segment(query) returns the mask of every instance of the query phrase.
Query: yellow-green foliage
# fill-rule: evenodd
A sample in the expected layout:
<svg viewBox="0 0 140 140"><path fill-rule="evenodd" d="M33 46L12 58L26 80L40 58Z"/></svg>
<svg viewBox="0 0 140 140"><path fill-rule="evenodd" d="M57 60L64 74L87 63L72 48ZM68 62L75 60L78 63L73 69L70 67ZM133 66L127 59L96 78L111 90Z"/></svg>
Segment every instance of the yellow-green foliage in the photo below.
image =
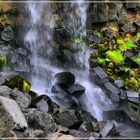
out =
<svg viewBox="0 0 140 140"><path fill-rule="evenodd" d="M119 49L123 52L127 50L130 50L134 48L137 48L138 46L134 44L133 40L127 39L125 42L125 44L119 46Z"/></svg>
<svg viewBox="0 0 140 140"><path fill-rule="evenodd" d="M140 57L136 57L132 59L134 60L137 64L140 64Z"/></svg>
<svg viewBox="0 0 140 140"><path fill-rule="evenodd" d="M125 82L126 86L127 86L133 90L137 90L136 91L139 89L140 85L139 81L135 78L134 77L130 77L130 79L127 79Z"/></svg>
<svg viewBox="0 0 140 140"><path fill-rule="evenodd" d="M122 54L119 50L115 50L111 51L110 50L106 52L106 58L109 58L113 63L117 65L124 64L124 58Z"/></svg>
<svg viewBox="0 0 140 140"><path fill-rule="evenodd" d="M7 62L7 58L5 57L0 57L0 70L2 70L4 66L5 66Z"/></svg>
<svg viewBox="0 0 140 140"><path fill-rule="evenodd" d="M30 84L27 80L23 80L23 89L22 89L24 93L28 93L30 90Z"/></svg>
<svg viewBox="0 0 140 140"><path fill-rule="evenodd" d="M18 75L11 77L10 79L5 82L5 86L6 85L11 88L13 88L11 89L17 88L21 91L25 93L28 93L30 90L30 86L29 82L25 80Z"/></svg>
<svg viewBox="0 0 140 140"><path fill-rule="evenodd" d="M100 57L97 57L97 63L100 64L104 63L105 61L105 59Z"/></svg>

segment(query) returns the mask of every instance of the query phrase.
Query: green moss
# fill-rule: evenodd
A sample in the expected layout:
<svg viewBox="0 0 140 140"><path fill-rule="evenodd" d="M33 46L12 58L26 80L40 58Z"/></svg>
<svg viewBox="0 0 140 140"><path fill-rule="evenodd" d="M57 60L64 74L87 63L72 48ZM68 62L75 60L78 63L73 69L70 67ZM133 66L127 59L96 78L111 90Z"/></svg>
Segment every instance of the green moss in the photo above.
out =
<svg viewBox="0 0 140 140"><path fill-rule="evenodd" d="M122 54L119 50L115 50L111 51L110 50L106 52L106 58L109 58L113 63L117 65L124 64L124 58Z"/></svg>
<svg viewBox="0 0 140 140"><path fill-rule="evenodd" d="M30 83L26 80L25 80L18 75L11 77L10 79L6 81L4 85L5 85L13 89L16 88L17 88L21 91L25 93L28 93L30 90Z"/></svg>
<svg viewBox="0 0 140 140"><path fill-rule="evenodd" d="M100 57L97 57L97 63L100 64L104 63L105 61L105 59Z"/></svg>
<svg viewBox="0 0 140 140"><path fill-rule="evenodd" d="M140 57L136 57L132 59L134 60L132 61L134 61L138 64L140 65Z"/></svg>
<svg viewBox="0 0 140 140"><path fill-rule="evenodd" d="M131 69L129 67L125 67L125 73L126 73Z"/></svg>
<svg viewBox="0 0 140 140"><path fill-rule="evenodd" d="M3 68L6 64L7 62L7 58L5 57L0 57L0 70L3 70Z"/></svg>

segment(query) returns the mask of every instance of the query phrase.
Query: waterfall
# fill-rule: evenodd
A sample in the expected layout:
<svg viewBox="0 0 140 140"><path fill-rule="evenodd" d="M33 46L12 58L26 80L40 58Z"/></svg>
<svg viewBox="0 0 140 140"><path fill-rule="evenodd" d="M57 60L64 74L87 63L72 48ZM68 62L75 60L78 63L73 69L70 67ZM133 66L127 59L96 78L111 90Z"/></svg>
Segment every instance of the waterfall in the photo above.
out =
<svg viewBox="0 0 140 140"><path fill-rule="evenodd" d="M29 60L30 58L30 73L28 73L28 78L31 84L32 90L40 94L46 93L46 89L50 88L52 81L52 77L57 73L63 71L70 71L75 74L78 83L82 84L86 88L86 92L81 98L84 107L94 115L98 120L102 120L102 114L103 110L111 107L111 103L107 97L106 97L101 89L90 82L89 78L88 59L88 52L86 49L82 49L73 56L79 64L79 66L81 62L86 68L77 69L77 67L67 68L61 66L61 68L57 66L52 65L52 61L49 56L53 54L52 47L54 41L53 38L53 31L55 23L54 18L52 4L48 3L32 3L28 2L26 6L27 11L29 15L26 22L27 32L25 36L25 42L26 46L30 51ZM85 0L77 0L72 3L68 4L67 3L63 4L64 9L61 13L61 15L64 15L63 19L65 27L71 31L73 41L77 37L82 38L86 36L86 28L87 14L88 4L83 2Z"/></svg>

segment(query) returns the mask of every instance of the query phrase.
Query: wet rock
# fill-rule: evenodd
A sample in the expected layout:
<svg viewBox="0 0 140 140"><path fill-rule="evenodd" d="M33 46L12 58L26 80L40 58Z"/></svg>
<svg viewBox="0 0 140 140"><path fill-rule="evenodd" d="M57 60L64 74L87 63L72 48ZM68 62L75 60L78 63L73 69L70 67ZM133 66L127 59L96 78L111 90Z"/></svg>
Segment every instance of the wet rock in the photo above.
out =
<svg viewBox="0 0 140 140"><path fill-rule="evenodd" d="M127 97L130 98L139 98L139 93L138 92L134 92L129 90L125 91L127 92Z"/></svg>
<svg viewBox="0 0 140 140"><path fill-rule="evenodd" d="M89 67L92 68L97 67L98 66L97 59L90 58L89 60L88 58L89 63Z"/></svg>
<svg viewBox="0 0 140 140"><path fill-rule="evenodd" d="M105 90L109 95L110 98L115 102L119 102L120 100L119 93L120 95L120 89L119 89L114 85L110 82L109 82L105 83L104 87L105 85Z"/></svg>
<svg viewBox="0 0 140 140"><path fill-rule="evenodd" d="M123 32L124 31L126 33L131 32L131 33L136 31L136 27L132 24L128 24L126 25L125 25L121 28Z"/></svg>
<svg viewBox="0 0 140 140"><path fill-rule="evenodd" d="M21 55L27 56L27 50L23 48L19 48L15 50L15 53L17 53Z"/></svg>
<svg viewBox="0 0 140 140"><path fill-rule="evenodd" d="M63 126L67 127L71 129L73 128L74 129L78 129L79 127L82 123L82 119L79 113L74 112L76 111L70 110L69 111L65 111L55 115L53 117L56 123Z"/></svg>
<svg viewBox="0 0 140 140"><path fill-rule="evenodd" d="M57 73L54 77L54 78L56 82L56 84L57 84L61 87L68 88L74 85L75 81L75 76L70 72L60 72L62 73Z"/></svg>
<svg viewBox="0 0 140 140"><path fill-rule="evenodd" d="M123 100L127 99L127 94L126 90L121 89L120 98Z"/></svg>
<svg viewBox="0 0 140 140"><path fill-rule="evenodd" d="M59 108L61 108L55 103L46 95L41 95L43 96L36 97L33 102L34 102L33 105L34 103L36 107L44 112L48 113L52 113L50 114L59 112Z"/></svg>
<svg viewBox="0 0 140 140"><path fill-rule="evenodd" d="M59 86L58 85L54 85L51 90L52 93L55 93L55 96L59 103L60 102L62 107L63 106L66 108L76 108L80 105L78 100L73 96L72 95L68 95L68 91L66 91Z"/></svg>
<svg viewBox="0 0 140 140"><path fill-rule="evenodd" d="M1 38L5 41L10 41L14 39L14 33L13 29L9 26L8 26L6 27L5 27L3 32L1 34Z"/></svg>
<svg viewBox="0 0 140 140"><path fill-rule="evenodd" d="M70 41L71 34L70 33L67 29L63 28L56 28L54 31L54 40L59 44L63 44L63 45L68 42Z"/></svg>
<svg viewBox="0 0 140 140"><path fill-rule="evenodd" d="M124 61L126 65L132 68L139 68L139 64L138 64L129 57L126 57L125 61Z"/></svg>
<svg viewBox="0 0 140 140"><path fill-rule="evenodd" d="M76 84L69 88L68 90L69 94L74 96L77 97L81 96L85 91L85 88L81 85L77 83Z"/></svg>
<svg viewBox="0 0 140 140"><path fill-rule="evenodd" d="M139 124L140 122L140 114L136 111L139 110L135 107L137 106L132 106L134 105L126 101L123 101L120 105L119 109L123 111L124 112L123 116L122 114L123 120L128 121L130 121L136 124Z"/></svg>
<svg viewBox="0 0 140 140"><path fill-rule="evenodd" d="M114 83L120 88L121 88L125 85L124 84L123 80L115 80Z"/></svg>
<svg viewBox="0 0 140 140"><path fill-rule="evenodd" d="M27 128L27 123L24 116L23 115L19 107L15 101L4 97L0 96L0 105L1 103L0 112L0 136L2 136L6 133L10 133L8 132L14 128L18 129L19 130Z"/></svg>
<svg viewBox="0 0 140 140"><path fill-rule="evenodd" d="M57 127L51 115L42 111L41 111L37 109L28 109L28 111L27 109L25 113L24 113L26 117L28 125L29 125L29 128L31 128L35 130L41 130L45 132L47 134L51 132L55 132L57 128Z"/></svg>
<svg viewBox="0 0 140 140"><path fill-rule="evenodd" d="M88 40L95 43L101 43L102 39L101 38L97 36L91 35Z"/></svg>
<svg viewBox="0 0 140 140"><path fill-rule="evenodd" d="M118 135L118 133L115 126L113 122L108 120L105 125L104 127L100 132L101 136L104 137L110 136L114 136Z"/></svg>
<svg viewBox="0 0 140 140"><path fill-rule="evenodd" d="M95 72L95 80L97 83L102 84L104 79L108 77L108 76L105 72L101 67L95 67L94 69L93 67L93 72Z"/></svg>

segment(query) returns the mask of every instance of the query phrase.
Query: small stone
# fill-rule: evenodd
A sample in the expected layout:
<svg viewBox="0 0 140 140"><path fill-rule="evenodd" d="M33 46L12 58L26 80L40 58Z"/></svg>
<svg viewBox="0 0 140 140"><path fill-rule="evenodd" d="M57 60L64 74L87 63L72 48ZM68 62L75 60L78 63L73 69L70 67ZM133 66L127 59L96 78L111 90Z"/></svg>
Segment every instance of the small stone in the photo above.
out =
<svg viewBox="0 0 140 140"><path fill-rule="evenodd" d="M131 33L136 31L136 27L132 24L126 24L128 25L124 25L121 29L126 33L131 32Z"/></svg>
<svg viewBox="0 0 140 140"><path fill-rule="evenodd" d="M8 26L6 27L5 27L3 32L1 34L1 38L5 41L10 41L14 39L14 33L13 29L9 26Z"/></svg>

